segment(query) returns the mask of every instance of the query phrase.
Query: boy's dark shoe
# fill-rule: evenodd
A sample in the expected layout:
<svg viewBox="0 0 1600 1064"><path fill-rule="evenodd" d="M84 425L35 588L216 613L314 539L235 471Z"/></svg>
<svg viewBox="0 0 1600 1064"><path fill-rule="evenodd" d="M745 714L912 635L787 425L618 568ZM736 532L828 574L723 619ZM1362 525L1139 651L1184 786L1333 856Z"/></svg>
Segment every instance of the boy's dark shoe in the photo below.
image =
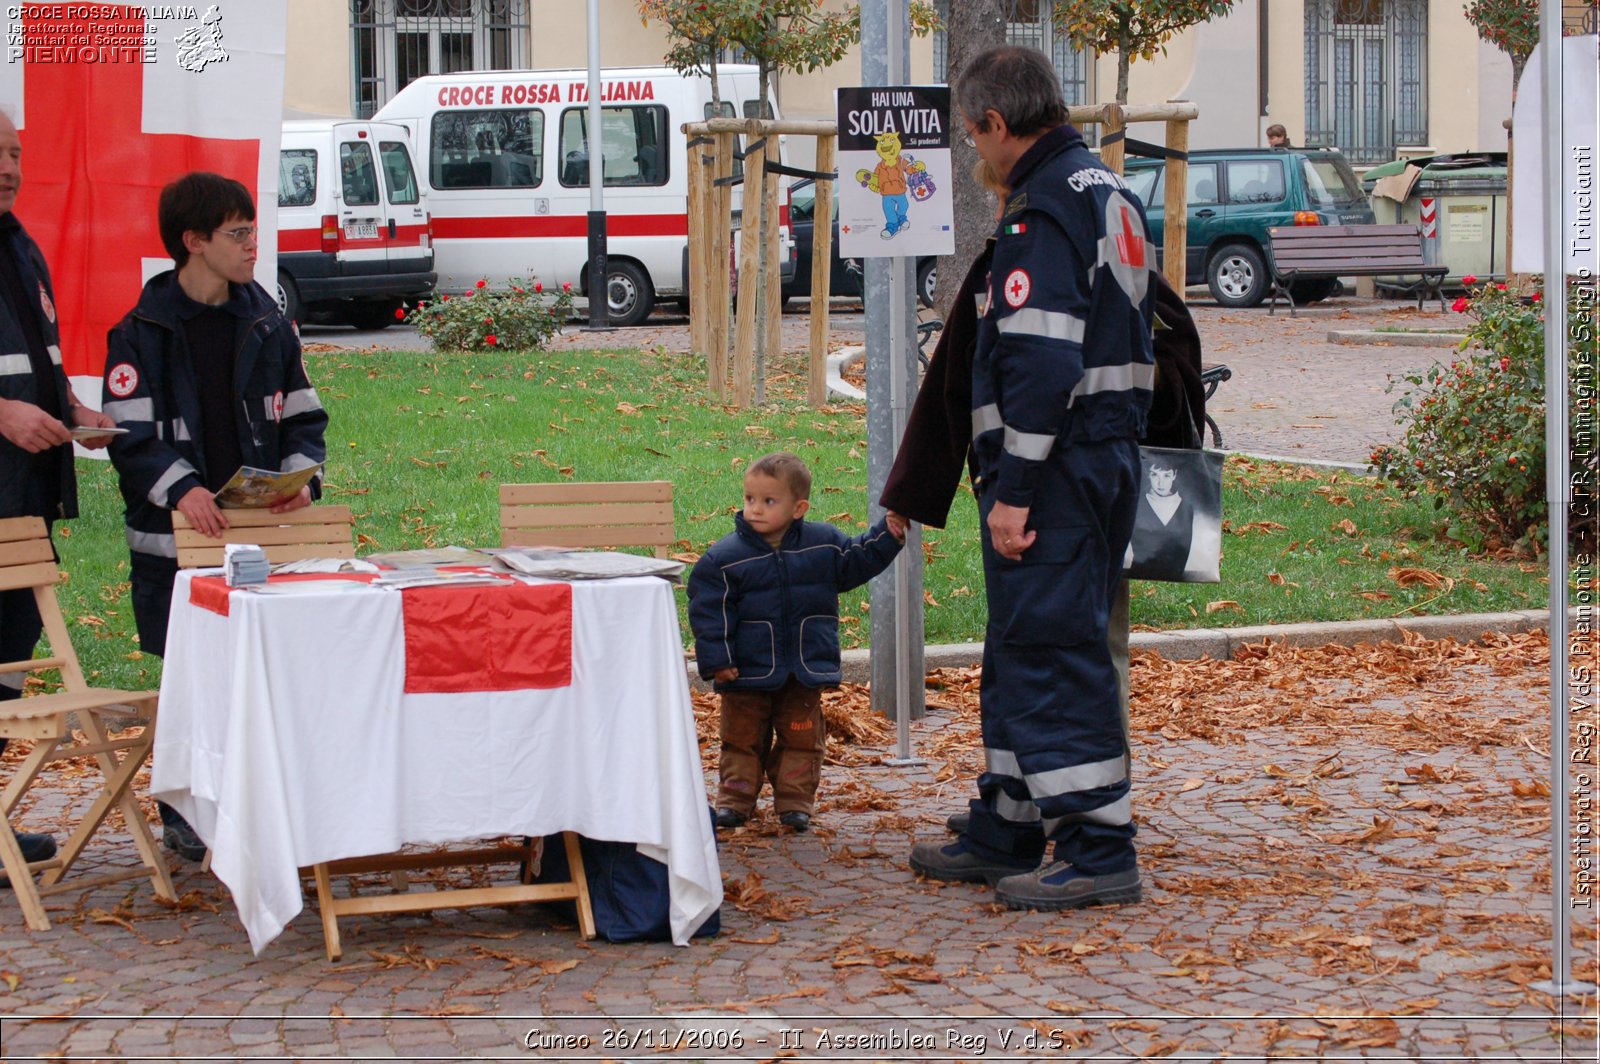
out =
<svg viewBox="0 0 1600 1064"><path fill-rule="evenodd" d="M949 815L946 821L946 826L949 831L957 835L965 834L970 824L971 816L970 811L964 811Z"/></svg>
<svg viewBox="0 0 1600 1064"><path fill-rule="evenodd" d="M729 808L717 808L715 815L715 827L719 829L732 829L737 828L745 824L748 818L746 814L741 813Z"/></svg>
<svg viewBox="0 0 1600 1064"><path fill-rule="evenodd" d="M30 863L49 859L57 853L57 844L52 836L45 834L18 832L13 832L15 839L25 861ZM4 872L0 872L0 889L11 889L10 879Z"/></svg>
<svg viewBox="0 0 1600 1064"><path fill-rule="evenodd" d="M951 843L943 844L931 842L918 843L913 848L909 863L914 871L928 878L949 881L994 883L1006 877L1014 876L1033 867L1031 863L1005 861L982 856L968 849L963 838Z"/></svg>
<svg viewBox="0 0 1600 1064"><path fill-rule="evenodd" d="M1132 904L1142 900L1142 883L1137 868L1122 872L1096 876L1084 875L1064 861L1055 861L1031 872L1004 878L997 883L996 900L1011 908L1053 911L1100 905Z"/></svg>
<svg viewBox="0 0 1600 1064"><path fill-rule="evenodd" d="M809 830L811 819L810 814L796 810L792 810L781 813L778 818L781 824L790 828L797 832L805 832Z"/></svg>
<svg viewBox="0 0 1600 1064"><path fill-rule="evenodd" d="M181 858L191 862L201 862L207 853L207 846L198 836L190 824L185 820L179 818L164 824L163 843L167 849Z"/></svg>

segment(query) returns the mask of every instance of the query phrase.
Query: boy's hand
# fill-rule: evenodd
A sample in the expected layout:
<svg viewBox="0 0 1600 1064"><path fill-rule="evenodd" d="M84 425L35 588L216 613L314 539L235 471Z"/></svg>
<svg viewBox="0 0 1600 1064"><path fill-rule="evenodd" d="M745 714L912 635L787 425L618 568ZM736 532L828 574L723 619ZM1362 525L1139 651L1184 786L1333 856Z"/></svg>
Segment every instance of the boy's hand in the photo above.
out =
<svg viewBox="0 0 1600 1064"><path fill-rule="evenodd" d="M728 683L737 679L739 670L735 667L729 667L717 670L714 674L714 680L718 683Z"/></svg>
<svg viewBox="0 0 1600 1064"><path fill-rule="evenodd" d="M904 543L909 525L908 519L903 515L889 510L885 517L887 526L892 535L902 544Z"/></svg>
<svg viewBox="0 0 1600 1064"><path fill-rule="evenodd" d="M176 508L185 515L192 527L211 538L220 538L223 531L229 527L227 519L217 505L211 492L203 487L196 487L189 490L178 502Z"/></svg>

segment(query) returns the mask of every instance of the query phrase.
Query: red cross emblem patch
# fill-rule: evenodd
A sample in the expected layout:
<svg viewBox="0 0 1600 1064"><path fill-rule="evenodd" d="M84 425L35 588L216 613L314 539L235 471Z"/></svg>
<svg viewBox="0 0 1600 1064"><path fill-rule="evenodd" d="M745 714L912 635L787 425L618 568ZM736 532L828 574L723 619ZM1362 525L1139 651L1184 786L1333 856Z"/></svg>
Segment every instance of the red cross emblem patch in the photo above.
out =
<svg viewBox="0 0 1600 1064"><path fill-rule="evenodd" d="M107 375L107 389L118 398L125 398L132 394L138 386L139 376L137 369L128 363L124 362L117 365L111 369Z"/></svg>
<svg viewBox="0 0 1600 1064"><path fill-rule="evenodd" d="M1031 279L1026 271L1021 269L1015 269L1007 277L1002 288L1004 297L1008 305L1013 308L1018 308L1025 304L1031 290Z"/></svg>
<svg viewBox="0 0 1600 1064"><path fill-rule="evenodd" d="M280 390L274 393L271 401L272 413L275 421L281 421L284 404L284 393Z"/></svg>
<svg viewBox="0 0 1600 1064"><path fill-rule="evenodd" d="M42 281L39 284L39 293L41 309L46 319L50 324L54 325L57 319L55 307Z"/></svg>

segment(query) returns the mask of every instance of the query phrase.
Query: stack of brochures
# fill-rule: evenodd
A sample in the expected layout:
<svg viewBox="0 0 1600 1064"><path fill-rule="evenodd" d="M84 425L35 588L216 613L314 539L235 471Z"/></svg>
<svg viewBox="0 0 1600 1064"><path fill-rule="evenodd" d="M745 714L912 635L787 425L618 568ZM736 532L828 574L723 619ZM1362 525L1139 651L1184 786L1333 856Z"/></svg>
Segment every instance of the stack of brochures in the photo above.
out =
<svg viewBox="0 0 1600 1064"><path fill-rule="evenodd" d="M269 564L265 553L260 546L249 544L226 544L224 562L224 580L230 587L242 587L264 585L268 578Z"/></svg>
<svg viewBox="0 0 1600 1064"><path fill-rule="evenodd" d="M642 576L658 576L671 581L678 581L685 567L683 562L611 551L556 551L544 548L510 548L490 548L485 552L494 555L497 564L521 575L557 580L579 580Z"/></svg>

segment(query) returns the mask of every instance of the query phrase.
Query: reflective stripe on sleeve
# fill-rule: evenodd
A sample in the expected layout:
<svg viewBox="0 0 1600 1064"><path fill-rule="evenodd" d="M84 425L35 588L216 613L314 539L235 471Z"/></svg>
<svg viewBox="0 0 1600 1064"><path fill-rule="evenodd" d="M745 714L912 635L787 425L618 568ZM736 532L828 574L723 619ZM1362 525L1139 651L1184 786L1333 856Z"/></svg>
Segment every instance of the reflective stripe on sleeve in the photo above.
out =
<svg viewBox="0 0 1600 1064"><path fill-rule="evenodd" d="M20 375L32 373L32 366L29 357L26 353L0 355L0 375Z"/></svg>
<svg viewBox="0 0 1600 1064"><path fill-rule="evenodd" d="M126 528L126 538L131 550L139 553L155 555L176 559L177 555L175 535L168 533L153 533Z"/></svg>
<svg viewBox="0 0 1600 1064"><path fill-rule="evenodd" d="M284 457L281 464L281 472L293 472L320 464L317 460L301 453L294 453Z"/></svg>
<svg viewBox="0 0 1600 1064"><path fill-rule="evenodd" d="M147 397L140 399L117 400L104 404L102 411L120 425L127 422L151 422L154 416L154 406L152 398Z"/></svg>
<svg viewBox="0 0 1600 1064"><path fill-rule="evenodd" d="M159 507L167 508L167 497L169 490L186 476L197 475L197 470L185 460L178 459L165 471L148 492L147 497L151 503Z"/></svg>
<svg viewBox="0 0 1600 1064"><path fill-rule="evenodd" d="M320 399L314 387L310 387L294 391L285 396L281 417L286 419L309 412L323 409Z"/></svg>
<svg viewBox="0 0 1600 1064"><path fill-rule="evenodd" d="M62 355L60 347L52 344L48 346L48 350L52 363L57 366L62 366Z"/></svg>
<svg viewBox="0 0 1600 1064"><path fill-rule="evenodd" d="M1048 457L1056 439L1053 435L1020 432L1007 426L1004 432L1004 441L1003 445L1005 452L1026 460L1041 461Z"/></svg>
<svg viewBox="0 0 1600 1064"><path fill-rule="evenodd" d="M1071 314L1026 307L996 321L996 327L1001 334L1035 336L1043 338L1079 343L1084 339L1085 321Z"/></svg>
<svg viewBox="0 0 1600 1064"><path fill-rule="evenodd" d="M999 410L997 404L988 404L972 410L972 433L974 440L985 432L1005 428Z"/></svg>
<svg viewBox="0 0 1600 1064"><path fill-rule="evenodd" d="M1083 376L1069 398L1069 406L1078 398L1085 395L1117 391L1127 391L1134 388L1153 389L1155 370L1154 365L1136 364L1122 364L1124 365L1087 368Z"/></svg>

